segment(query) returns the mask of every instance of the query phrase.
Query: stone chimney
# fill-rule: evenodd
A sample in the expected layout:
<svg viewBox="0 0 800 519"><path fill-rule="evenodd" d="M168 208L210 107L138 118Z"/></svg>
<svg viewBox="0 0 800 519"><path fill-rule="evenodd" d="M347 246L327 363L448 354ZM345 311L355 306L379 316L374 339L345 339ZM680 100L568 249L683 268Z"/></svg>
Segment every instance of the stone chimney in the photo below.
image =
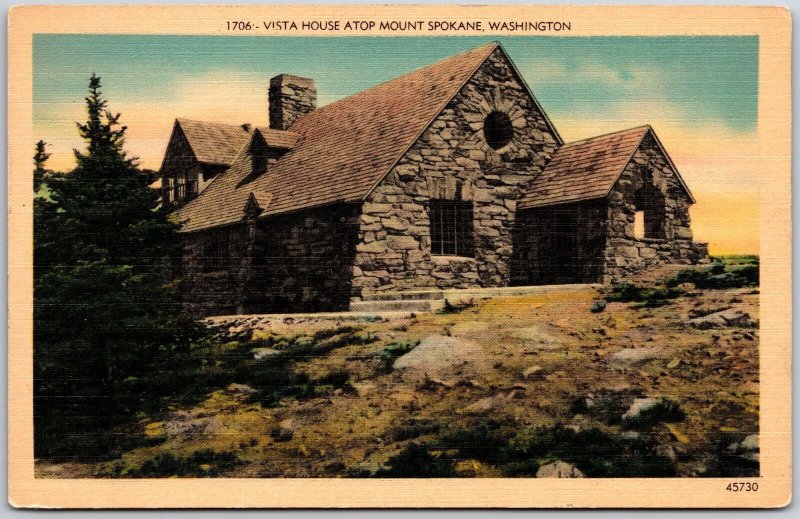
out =
<svg viewBox="0 0 800 519"><path fill-rule="evenodd" d="M314 80L286 74L282 74L271 78L268 95L269 109L269 127L278 130L287 130L296 119L313 111L316 107L317 101Z"/></svg>

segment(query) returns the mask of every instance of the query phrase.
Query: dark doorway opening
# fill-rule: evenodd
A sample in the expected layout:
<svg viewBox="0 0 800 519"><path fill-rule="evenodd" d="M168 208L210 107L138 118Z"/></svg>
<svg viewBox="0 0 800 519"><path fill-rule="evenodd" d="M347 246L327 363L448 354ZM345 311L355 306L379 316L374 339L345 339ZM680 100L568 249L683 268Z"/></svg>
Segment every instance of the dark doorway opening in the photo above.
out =
<svg viewBox="0 0 800 519"><path fill-rule="evenodd" d="M605 243L606 204L601 202L582 202L539 208L519 213L514 235L514 260L512 264L512 283L516 285L531 285L593 283L602 281Z"/></svg>

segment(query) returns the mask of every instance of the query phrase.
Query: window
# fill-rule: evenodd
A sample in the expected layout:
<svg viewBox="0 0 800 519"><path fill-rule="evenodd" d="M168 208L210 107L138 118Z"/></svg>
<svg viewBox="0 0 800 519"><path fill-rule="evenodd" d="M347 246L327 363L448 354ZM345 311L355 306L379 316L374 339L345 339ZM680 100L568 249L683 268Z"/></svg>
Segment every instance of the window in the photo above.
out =
<svg viewBox="0 0 800 519"><path fill-rule="evenodd" d="M665 202L664 197L660 191L652 182L652 177L649 171L643 172L644 181L644 185L635 193L634 198L635 209L637 213L635 217L642 220L637 229L636 219L634 223L634 236L639 239L643 238L648 239L666 239L666 233L665 227L666 221Z"/></svg>
<svg viewBox="0 0 800 519"><path fill-rule="evenodd" d="M196 172L182 172L177 173L175 177L173 190L174 194L173 201L177 202L181 202L188 198L195 197L198 193L198 176Z"/></svg>
<svg viewBox="0 0 800 519"><path fill-rule="evenodd" d="M429 214L431 234L431 251L433 255L447 255L472 257L474 253L473 242L473 210L471 201L432 200L429 205Z"/></svg>
<svg viewBox="0 0 800 519"><path fill-rule="evenodd" d="M178 202L183 199L186 195L186 178L185 173L181 172L176 174L174 190L174 201Z"/></svg>
<svg viewBox="0 0 800 519"><path fill-rule="evenodd" d="M492 149L497 150L507 145L513 137L513 126L511 121L507 114L497 111L491 111L484 121L483 133L487 143Z"/></svg>
<svg viewBox="0 0 800 519"><path fill-rule="evenodd" d="M645 237L644 211L636 211L634 217L634 237L637 239L641 239Z"/></svg>
<svg viewBox="0 0 800 519"><path fill-rule="evenodd" d="M187 173L186 191L187 197L195 197L198 193L198 175L195 173Z"/></svg>
<svg viewBox="0 0 800 519"><path fill-rule="evenodd" d="M204 249L203 258L204 271L211 272L223 270L229 266L230 261L230 244L231 234L229 228L210 230Z"/></svg>
<svg viewBox="0 0 800 519"><path fill-rule="evenodd" d="M172 202L173 188L173 181L172 177L163 176L162 179L162 198L164 205L168 205Z"/></svg>

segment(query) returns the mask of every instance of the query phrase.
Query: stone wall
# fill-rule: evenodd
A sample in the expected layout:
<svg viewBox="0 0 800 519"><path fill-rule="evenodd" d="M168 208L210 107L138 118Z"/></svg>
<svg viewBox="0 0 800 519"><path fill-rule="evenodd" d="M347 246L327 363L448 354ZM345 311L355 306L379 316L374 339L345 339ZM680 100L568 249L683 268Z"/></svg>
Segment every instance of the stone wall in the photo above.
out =
<svg viewBox="0 0 800 519"><path fill-rule="evenodd" d="M610 193L608 199L608 221L607 244L605 254L606 272L604 282L614 282L622 280L628 275L654 265L667 263L676 264L693 264L706 261L708 255L707 244L694 242L690 222L689 210L691 202L676 173L670 165L653 137L648 134L641 144ZM648 182L663 198L663 238L636 238L634 231L635 214L637 210L636 192Z"/></svg>
<svg viewBox="0 0 800 519"><path fill-rule="evenodd" d="M343 204L272 217L259 221L255 244L252 278L252 290L249 295L249 312L345 311L349 308L353 266L358 228L359 206Z"/></svg>
<svg viewBox="0 0 800 519"><path fill-rule="evenodd" d="M245 243L244 237L245 225L236 225L220 229L213 229L179 235L180 240L173 275L179 283L184 313L196 317L233 314L237 312L237 279L244 251ZM228 252L225 264L221 267L211 267L211 254L220 233L227 233Z"/></svg>
<svg viewBox="0 0 800 519"><path fill-rule="evenodd" d="M531 285L603 282L605 261L606 229L607 206L604 200L564 204L521 211L517 217L514 236L514 260L512 264L512 286Z"/></svg>
<svg viewBox="0 0 800 519"><path fill-rule="evenodd" d="M241 224L228 228L228 254L224 268L209 270L209 251L219 230L182 234L180 251L182 255L181 269L174 274L179 278L185 311L192 316L224 315L238 313L268 313L347 310L350 298L355 242L358 231L358 206L339 205L258 220L245 218Z"/></svg>
<svg viewBox="0 0 800 519"><path fill-rule="evenodd" d="M499 48L481 67L366 200L363 206L353 271L353 299L375 292L420 288L453 288L505 286L509 284L516 202L523 188L532 181L552 155L557 144L542 113L538 110L502 52ZM474 257L435 256L431 254L430 224L426 203L433 199L465 200L473 202L474 222ZM496 150L489 146L484 135L484 122L493 111L507 114L514 133L510 143Z"/></svg>

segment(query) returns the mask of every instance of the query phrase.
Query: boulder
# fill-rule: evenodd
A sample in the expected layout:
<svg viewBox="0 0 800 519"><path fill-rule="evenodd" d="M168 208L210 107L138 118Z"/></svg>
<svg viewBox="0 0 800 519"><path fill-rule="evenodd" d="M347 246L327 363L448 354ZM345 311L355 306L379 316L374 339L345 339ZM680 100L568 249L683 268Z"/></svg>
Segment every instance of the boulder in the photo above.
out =
<svg viewBox="0 0 800 519"><path fill-rule="evenodd" d="M255 360L262 360L272 356L282 353L278 350L270 348L257 348L252 350Z"/></svg>
<svg viewBox="0 0 800 519"><path fill-rule="evenodd" d="M735 309L728 309L689 320L690 325L698 329L705 329L727 327L752 327L756 324L748 313Z"/></svg>
<svg viewBox="0 0 800 519"><path fill-rule="evenodd" d="M657 405L660 401L660 399L647 397L649 398L639 398L635 399L627 411L622 416L622 420L633 420L639 417L641 413Z"/></svg>
<svg viewBox="0 0 800 519"><path fill-rule="evenodd" d="M252 394L256 393L255 389L247 385L243 384L232 383L227 387L227 391L231 393Z"/></svg>
<svg viewBox="0 0 800 519"><path fill-rule="evenodd" d="M294 424L292 419L286 419L279 423L278 427L275 428L271 433L272 438L277 442L281 442L290 441L293 437L295 430Z"/></svg>
<svg viewBox="0 0 800 519"><path fill-rule="evenodd" d="M576 467L568 463L559 460L554 462L543 465L540 467L536 474L536 478L585 478L586 476Z"/></svg>
<svg viewBox="0 0 800 519"><path fill-rule="evenodd" d="M536 365L527 368L522 372L522 377L527 380L537 378L541 378L543 375L543 367Z"/></svg>
<svg viewBox="0 0 800 519"><path fill-rule="evenodd" d="M412 350L396 359L393 365L394 370L398 371L403 379L410 382L423 382L427 379L448 379L467 377L471 374L484 371L486 363L484 351L477 343L461 338L438 335L433 335L426 338Z"/></svg>
<svg viewBox="0 0 800 519"><path fill-rule="evenodd" d="M666 458L673 462L673 463L677 461L677 455L674 448L668 444L662 444L655 447L654 451L656 455Z"/></svg>
<svg viewBox="0 0 800 519"><path fill-rule="evenodd" d="M759 450L759 434L751 434L744 439L739 445L739 449L746 452L757 451Z"/></svg>

